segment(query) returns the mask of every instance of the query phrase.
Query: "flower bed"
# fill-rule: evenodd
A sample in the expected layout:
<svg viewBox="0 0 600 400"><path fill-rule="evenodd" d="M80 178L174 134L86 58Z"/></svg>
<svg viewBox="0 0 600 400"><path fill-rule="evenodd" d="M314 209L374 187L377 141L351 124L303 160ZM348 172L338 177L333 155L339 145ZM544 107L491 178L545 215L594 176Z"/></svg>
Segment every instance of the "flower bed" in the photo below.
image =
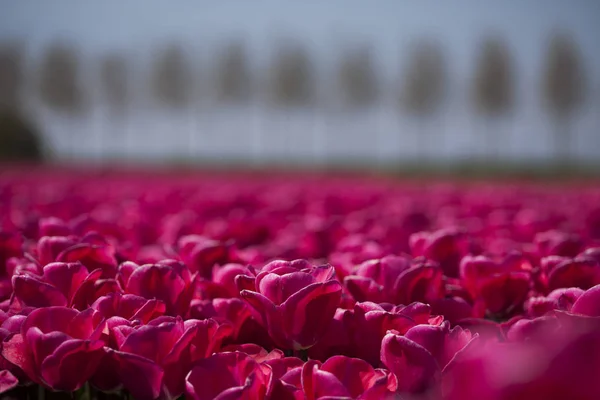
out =
<svg viewBox="0 0 600 400"><path fill-rule="evenodd" d="M459 185L341 178L201 176L172 177L167 175L59 173L36 171L0 175L0 332L1 338L0 393L15 398L64 398L207 399L591 399L600 399L600 188L590 183L552 185L463 183Z"/></svg>

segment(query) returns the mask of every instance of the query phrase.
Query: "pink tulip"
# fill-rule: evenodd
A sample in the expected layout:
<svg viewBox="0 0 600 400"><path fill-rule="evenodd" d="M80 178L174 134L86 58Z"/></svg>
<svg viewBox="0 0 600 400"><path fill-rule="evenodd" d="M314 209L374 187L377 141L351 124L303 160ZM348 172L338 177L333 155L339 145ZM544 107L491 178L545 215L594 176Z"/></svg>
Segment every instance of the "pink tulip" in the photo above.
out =
<svg viewBox="0 0 600 400"><path fill-rule="evenodd" d="M434 356L424 347L395 331L389 331L382 340L381 347L381 361L398 379L398 389L400 392L420 394L426 393L435 390L435 386L440 378L440 368Z"/></svg>
<svg viewBox="0 0 600 400"><path fill-rule="evenodd" d="M140 266L130 263L125 263L121 265L119 271L122 276L121 280L125 288L125 292L149 299L158 299L165 303L167 315L185 315L188 311L193 292L193 283L195 278L186 266L180 262L173 260L164 260L156 264L147 264Z"/></svg>
<svg viewBox="0 0 600 400"><path fill-rule="evenodd" d="M54 262L43 267L42 277L30 274L18 274L13 276L13 295L10 308L17 311L27 307L68 306L82 310L89 306L90 301L94 301L97 296L99 287L95 285L102 275L102 271L98 269L91 272L79 262L72 263Z"/></svg>
<svg viewBox="0 0 600 400"><path fill-rule="evenodd" d="M156 318L145 325L132 326L130 323L118 322L111 327L109 321L106 329L111 329L117 348L108 350L108 359L102 366L103 374L108 374L112 371L116 372L120 381L136 398L156 399L159 395L169 398L179 397L184 392L184 378L194 362L207 357L219 349L222 341L229 333L229 327L219 324L212 320L183 320L179 317L164 317ZM145 375L153 379L139 379Z"/></svg>
<svg viewBox="0 0 600 400"><path fill-rule="evenodd" d="M286 385L284 386L291 398L317 399L324 399L337 398L366 400L371 399L392 399L397 388L397 380L395 376L387 371L374 368L364 360L342 356L335 356L322 363L312 360L301 366L290 371L280 378Z"/></svg>
<svg viewBox="0 0 600 400"><path fill-rule="evenodd" d="M334 277L336 271L330 266L324 266L316 267L303 260L297 260L292 262L274 261L267 265L255 278L239 276L237 280L238 286L242 288L240 295L259 313L261 322L268 331L272 339L281 347L299 350L311 347L323 336L334 315L341 298L342 287Z"/></svg>
<svg viewBox="0 0 600 400"><path fill-rule="evenodd" d="M256 400L263 399L272 391L273 383L270 368L259 364L252 358L246 354L239 352L226 352L216 354L208 358L198 361L185 379L186 394L190 399L199 400L227 400L239 399Z"/></svg>
<svg viewBox="0 0 600 400"><path fill-rule="evenodd" d="M64 307L44 307L31 312L23 322L19 333L14 334L5 339L2 350L2 354L4 358L21 369L32 381L56 390L74 391L81 387L94 373L105 355L104 344L99 338L99 332L94 330L92 318L93 310L89 309L83 312Z"/></svg>
<svg viewBox="0 0 600 400"><path fill-rule="evenodd" d="M2 394L14 388L18 385L18 379L9 371L5 370L1 370L0 373L0 394Z"/></svg>

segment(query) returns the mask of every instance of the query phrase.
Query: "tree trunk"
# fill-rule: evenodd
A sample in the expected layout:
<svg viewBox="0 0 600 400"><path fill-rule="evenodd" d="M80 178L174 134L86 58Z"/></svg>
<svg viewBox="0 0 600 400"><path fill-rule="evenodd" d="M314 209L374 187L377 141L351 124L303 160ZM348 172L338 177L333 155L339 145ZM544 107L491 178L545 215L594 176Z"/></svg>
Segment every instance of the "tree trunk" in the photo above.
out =
<svg viewBox="0 0 600 400"><path fill-rule="evenodd" d="M571 138L568 118L565 116L558 116L555 122L555 151L556 163L559 164L559 168L566 170L570 168L571 160Z"/></svg>
<svg viewBox="0 0 600 400"><path fill-rule="evenodd" d="M494 129L496 124L494 124L495 121L493 116L487 116L486 119L485 133L486 143L486 160L484 160L485 163L494 168L496 168L499 161L499 149L498 132Z"/></svg>
<svg viewBox="0 0 600 400"><path fill-rule="evenodd" d="M427 134L425 127L425 122L426 118L424 116L420 115L417 120L418 127L417 130L417 149L416 156L417 164L424 164L428 162L427 145L428 145Z"/></svg>

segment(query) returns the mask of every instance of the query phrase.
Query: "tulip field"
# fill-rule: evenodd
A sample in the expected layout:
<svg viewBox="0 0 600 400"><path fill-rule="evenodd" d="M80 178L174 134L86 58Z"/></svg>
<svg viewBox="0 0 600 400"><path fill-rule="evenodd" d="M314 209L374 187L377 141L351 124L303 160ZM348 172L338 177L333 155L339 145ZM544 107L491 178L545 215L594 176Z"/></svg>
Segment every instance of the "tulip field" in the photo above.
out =
<svg viewBox="0 0 600 400"><path fill-rule="evenodd" d="M600 185L590 181L548 182L498 181L423 181L386 178L289 174L103 172L42 169L9 169L0 172L0 399L220 399L257 399L554 400L600 400Z"/></svg>

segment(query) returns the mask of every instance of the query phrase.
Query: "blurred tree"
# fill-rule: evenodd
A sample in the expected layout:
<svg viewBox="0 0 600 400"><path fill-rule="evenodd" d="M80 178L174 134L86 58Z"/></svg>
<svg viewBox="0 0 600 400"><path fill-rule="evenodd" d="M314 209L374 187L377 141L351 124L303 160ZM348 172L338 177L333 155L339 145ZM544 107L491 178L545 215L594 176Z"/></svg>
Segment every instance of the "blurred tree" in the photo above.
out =
<svg viewBox="0 0 600 400"><path fill-rule="evenodd" d="M279 105L290 106L306 105L311 103L314 99L313 66L306 51L298 44L288 43L288 45L280 46L270 71L272 99Z"/></svg>
<svg viewBox="0 0 600 400"><path fill-rule="evenodd" d="M23 84L24 75L24 48L21 42L6 42L0 44L0 109L9 110L19 109L21 105L21 96L20 92Z"/></svg>
<svg viewBox="0 0 600 400"><path fill-rule="evenodd" d="M131 94L129 84L129 70L128 61L123 53L113 52L103 56L99 64L99 77L101 94L107 108L107 115L98 121L97 139L101 148L104 148L106 136L110 135L128 138L131 132L128 128L128 116L130 98ZM129 151L130 140L126 139L125 142L121 147ZM119 127L125 126L125 130L120 130ZM116 125L111 125L116 122Z"/></svg>
<svg viewBox="0 0 600 400"><path fill-rule="evenodd" d="M104 98L112 111L121 114L125 112L129 100L128 73L128 68L127 61L122 54L114 53L105 56L100 63L100 79Z"/></svg>
<svg viewBox="0 0 600 400"><path fill-rule="evenodd" d="M234 41L227 45L220 56L217 64L216 79L218 87L218 100L229 103L243 101L248 99L250 92L251 77L246 53L242 42Z"/></svg>
<svg viewBox="0 0 600 400"><path fill-rule="evenodd" d="M79 61L77 55L77 51L69 45L62 43L56 43L51 45L46 50L41 62L40 67L38 86L39 94L42 101L49 107L57 111L72 113L81 112L85 106L84 101L84 92L81 86L79 71Z"/></svg>
<svg viewBox="0 0 600 400"><path fill-rule="evenodd" d="M352 107L365 107L375 102L378 94L377 78L374 69L370 48L365 46L347 51L341 58L338 67L337 80L341 92L344 105Z"/></svg>
<svg viewBox="0 0 600 400"><path fill-rule="evenodd" d="M490 37L482 42L474 82L473 93L476 110L488 120L486 138L490 155L498 156L499 134L490 132L490 122L508 113L512 107L513 97L513 68L509 50L500 38Z"/></svg>
<svg viewBox="0 0 600 400"><path fill-rule="evenodd" d="M0 110L0 161L7 161L12 162L17 161L38 162L43 160L43 146L39 134L23 115L16 110L17 109L6 109Z"/></svg>
<svg viewBox="0 0 600 400"><path fill-rule="evenodd" d="M185 52L179 45L173 44L160 51L156 56L152 74L152 91L157 100L162 104L171 107L177 108L185 106L191 101L193 92L193 75Z"/></svg>
<svg viewBox="0 0 600 400"><path fill-rule="evenodd" d="M563 33L558 33L552 36L547 53L546 70L543 77L542 90L545 105L555 118L555 127L554 142L556 155L562 163L568 162L571 155L571 138L569 126L571 117L584 99L584 74L580 59L579 49L574 41L567 35Z"/></svg>
<svg viewBox="0 0 600 400"><path fill-rule="evenodd" d="M445 62L442 50L436 42L428 40L421 40L414 44L412 48L408 67L404 79L401 96L401 101L407 111L419 119L419 149L422 154L429 143L425 139L424 123L437 109L442 101L445 88Z"/></svg>

